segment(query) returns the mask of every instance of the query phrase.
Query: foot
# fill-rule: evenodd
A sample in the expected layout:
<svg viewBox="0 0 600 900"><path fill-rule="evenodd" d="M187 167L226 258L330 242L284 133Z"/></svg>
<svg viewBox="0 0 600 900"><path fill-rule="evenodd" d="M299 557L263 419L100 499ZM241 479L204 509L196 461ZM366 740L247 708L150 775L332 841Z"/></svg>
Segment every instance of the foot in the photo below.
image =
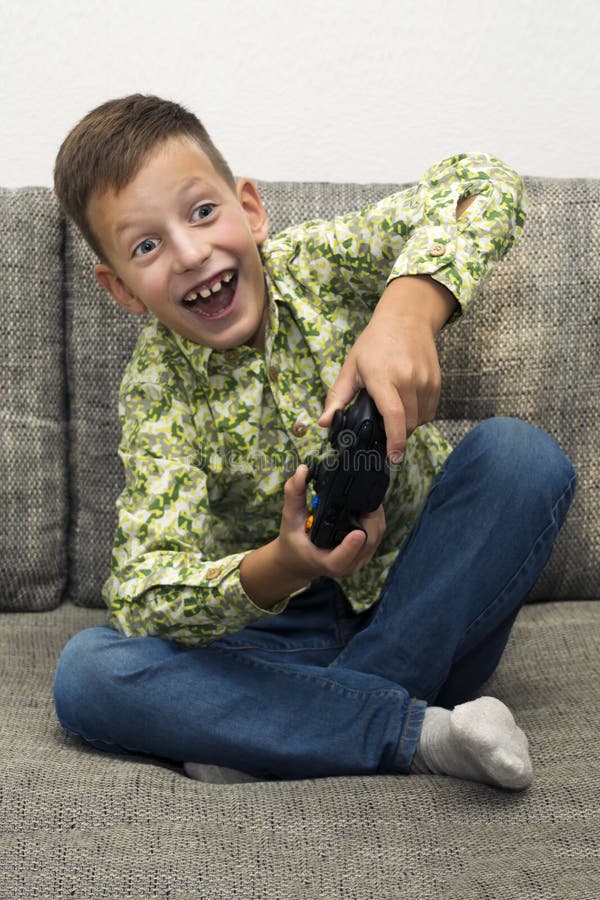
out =
<svg viewBox="0 0 600 900"><path fill-rule="evenodd" d="M501 701L491 697L484 697L457 706L451 711L438 707L429 707L426 711L420 739L410 773L421 774L444 774L515 790L522 790L531 784L533 776L526 735L516 724L511 712Z"/></svg>

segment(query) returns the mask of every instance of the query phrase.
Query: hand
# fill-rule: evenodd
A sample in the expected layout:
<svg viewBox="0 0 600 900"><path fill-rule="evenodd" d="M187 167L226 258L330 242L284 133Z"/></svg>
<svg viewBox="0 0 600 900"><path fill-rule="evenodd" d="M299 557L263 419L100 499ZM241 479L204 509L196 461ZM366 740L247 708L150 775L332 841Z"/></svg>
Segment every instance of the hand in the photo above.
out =
<svg viewBox="0 0 600 900"><path fill-rule="evenodd" d="M306 497L308 467L302 463L285 485L284 502L280 532L277 540L279 561L285 569L299 578L309 581L321 576L338 577L352 574L368 565L374 555L385 533L385 515L382 505L373 513L361 517L361 522L367 533L357 530L350 532L341 544L331 550L315 547L305 529L305 523L308 515Z"/></svg>
<svg viewBox="0 0 600 900"><path fill-rule="evenodd" d="M331 423L335 410L344 408L360 388L365 387L373 399L384 420L387 439L387 453L393 462L399 462L404 454L407 439L418 426L433 419L438 406L441 389L441 374L434 336L456 308L456 301L447 289L426 276L407 276L390 282L368 324L350 351L327 397L325 408L318 424L327 428Z"/></svg>

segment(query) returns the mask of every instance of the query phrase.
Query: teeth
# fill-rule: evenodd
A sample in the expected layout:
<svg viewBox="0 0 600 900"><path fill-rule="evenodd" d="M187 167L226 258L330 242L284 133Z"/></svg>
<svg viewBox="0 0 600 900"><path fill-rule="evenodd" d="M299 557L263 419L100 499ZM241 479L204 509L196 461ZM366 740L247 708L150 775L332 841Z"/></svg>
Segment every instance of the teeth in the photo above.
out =
<svg viewBox="0 0 600 900"><path fill-rule="evenodd" d="M221 280L215 283L212 288L204 287L199 292L193 291L184 297L184 302L194 302L199 296L203 299L207 299L213 294L221 290L223 283L228 284L233 279L235 272L229 272L223 276Z"/></svg>

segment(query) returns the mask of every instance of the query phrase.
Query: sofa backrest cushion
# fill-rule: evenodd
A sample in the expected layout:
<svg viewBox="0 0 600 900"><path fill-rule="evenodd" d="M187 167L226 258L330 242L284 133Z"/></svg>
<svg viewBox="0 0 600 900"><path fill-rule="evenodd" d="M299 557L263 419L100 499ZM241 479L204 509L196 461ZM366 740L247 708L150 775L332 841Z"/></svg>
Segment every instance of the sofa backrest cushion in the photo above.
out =
<svg viewBox="0 0 600 900"><path fill-rule="evenodd" d="M112 542L116 525L116 500L124 482L118 451L120 428L118 417L118 392L122 373L135 345L138 334L147 318L127 314L95 281L93 267L97 260L72 223L68 221L66 229L66 274L67 366L70 400L69 432L71 485L70 562L68 598L80 606L102 606L101 588L109 573Z"/></svg>
<svg viewBox="0 0 600 900"><path fill-rule="evenodd" d="M576 495L549 562L531 594L531 599L600 598L600 523L597 513L600 479L600 371L598 302L600 291L600 180L525 178L530 210L521 238L485 284L477 307L459 326L448 329L440 338L440 359L445 381L439 413L455 441L479 420L496 415L512 415L533 423L552 435L572 461L579 477Z"/></svg>
<svg viewBox="0 0 600 900"><path fill-rule="evenodd" d="M530 210L522 238L491 275L471 313L440 336L439 345L444 383L437 423L455 443L482 418L511 414L533 422L553 435L572 460L579 474L579 490L551 559L531 597L548 599L598 597L598 525L593 504L593 488L599 484L595 441L598 437L597 326L594 320L597 299L600 216L600 181L526 178ZM79 605L101 605L100 592L108 571L112 538L116 522L115 501L123 482L117 451L118 442L117 397L120 376L144 320L126 314L93 282L93 257L72 225L67 226L67 317L69 329L68 365L71 401L71 471L72 477L71 572L69 597ZM363 184L280 183L257 181L271 218L271 235L294 222L334 215L358 208L398 189L398 185Z"/></svg>
<svg viewBox="0 0 600 900"><path fill-rule="evenodd" d="M60 604L67 576L67 464L63 294L63 224L54 195L45 188L0 189L0 277L2 310L0 324L0 610L49 610Z"/></svg>

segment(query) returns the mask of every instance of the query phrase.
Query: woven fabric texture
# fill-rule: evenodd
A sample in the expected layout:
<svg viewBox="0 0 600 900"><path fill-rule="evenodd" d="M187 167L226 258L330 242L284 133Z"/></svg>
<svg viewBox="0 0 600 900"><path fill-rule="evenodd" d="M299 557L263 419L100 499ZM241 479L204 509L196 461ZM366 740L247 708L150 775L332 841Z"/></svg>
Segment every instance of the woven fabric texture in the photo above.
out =
<svg viewBox="0 0 600 900"><path fill-rule="evenodd" d="M124 368L133 350L139 332L146 318L126 314L95 281L93 267L97 261L73 225L68 223L66 237L66 273L67 365L70 399L69 444L70 450L70 556L68 598L84 606L102 606L101 588L109 573L111 549L116 523L116 499L123 486L122 468L117 454L120 435L118 415L118 389Z"/></svg>
<svg viewBox="0 0 600 900"><path fill-rule="evenodd" d="M60 604L67 573L67 457L64 353L62 225L57 204L51 192L42 188L0 189L0 473L0 506L2 521L0 528L0 609L48 610Z"/></svg>
<svg viewBox="0 0 600 900"><path fill-rule="evenodd" d="M522 236L482 290L478 309L456 328L450 328L440 336L439 347L444 386L438 414L443 432L462 437L461 419L471 428L477 421L495 415L512 415L533 423L552 435L573 462L579 478L578 491L549 563L531 594L532 599L600 596L600 526L596 508L600 489L600 372L598 294L600 279L600 182L581 179L526 179L530 210Z"/></svg>
<svg viewBox="0 0 600 900"><path fill-rule="evenodd" d="M455 442L480 419L496 415L514 415L532 422L552 434L574 463L580 480L577 495L548 566L531 594L533 598L590 598L599 596L600 529L594 505L600 483L597 443L599 434L597 285L599 280L600 210L600 180L525 178L531 208L522 239L493 272L472 312L440 336L439 347L444 384L438 415L439 426ZM69 380L71 388L72 514L69 597L83 606L101 606L100 591L107 574L116 519L114 501L122 486L122 474L116 453L118 444L117 397L120 376L144 320L126 314L93 282L93 257L74 228L67 227L67 313L69 325ZM284 183L257 181L270 216L272 235L293 222L333 216L366 205L405 185L368 184Z"/></svg>
<svg viewBox="0 0 600 900"><path fill-rule="evenodd" d="M520 900L595 900L600 894L600 773L597 765L600 718L597 690L600 653L597 602L528 604L519 615L500 666L484 690L507 703L530 738L535 780L529 791L515 794L475 783L434 776L381 776L319 779L232 785L207 785L185 778L177 765L143 756L124 758L94 750L59 728L52 703L52 675L61 649L72 634L105 621L103 611L65 605L49 613L3 614L0 632L0 764L3 772L0 847L0 897L34 900L70 897L85 900L140 898L222 900Z"/></svg>

